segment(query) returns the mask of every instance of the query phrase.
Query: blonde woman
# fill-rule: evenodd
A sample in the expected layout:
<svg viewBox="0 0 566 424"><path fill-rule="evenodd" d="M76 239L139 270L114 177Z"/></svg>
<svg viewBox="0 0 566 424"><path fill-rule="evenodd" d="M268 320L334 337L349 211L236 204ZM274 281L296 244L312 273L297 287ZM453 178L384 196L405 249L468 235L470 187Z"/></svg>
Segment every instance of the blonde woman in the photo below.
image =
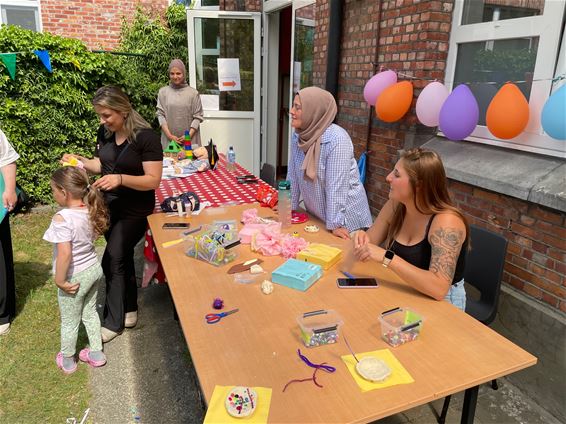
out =
<svg viewBox="0 0 566 424"><path fill-rule="evenodd" d="M80 160L87 172L103 175L92 186L103 191L110 216L110 226L105 235L107 243L102 261L102 265L106 279L106 299L102 327L102 338L104 342L110 341L122 332L125 327L131 328L137 324L137 289L134 265L134 247L144 234L147 224L146 217L153 212L155 201L155 189L159 187L162 173L162 164L163 154L158 134L150 128L149 124L133 109L127 97L119 87L106 86L98 89L93 99L94 109L100 119L101 124L97 136L97 145L92 159L67 154L61 159L67 163L72 156Z"/></svg>

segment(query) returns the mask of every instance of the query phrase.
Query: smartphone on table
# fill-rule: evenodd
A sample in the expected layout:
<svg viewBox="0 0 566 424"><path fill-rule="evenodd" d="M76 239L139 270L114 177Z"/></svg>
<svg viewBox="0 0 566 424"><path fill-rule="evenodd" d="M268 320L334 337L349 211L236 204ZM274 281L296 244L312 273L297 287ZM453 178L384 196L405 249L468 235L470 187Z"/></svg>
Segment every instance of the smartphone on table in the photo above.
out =
<svg viewBox="0 0 566 424"><path fill-rule="evenodd" d="M162 228L165 229L186 229L190 227L190 223L181 222L178 222L174 223L164 223Z"/></svg>
<svg viewBox="0 0 566 424"><path fill-rule="evenodd" d="M379 285L375 278L337 278L337 284L339 288L377 288Z"/></svg>

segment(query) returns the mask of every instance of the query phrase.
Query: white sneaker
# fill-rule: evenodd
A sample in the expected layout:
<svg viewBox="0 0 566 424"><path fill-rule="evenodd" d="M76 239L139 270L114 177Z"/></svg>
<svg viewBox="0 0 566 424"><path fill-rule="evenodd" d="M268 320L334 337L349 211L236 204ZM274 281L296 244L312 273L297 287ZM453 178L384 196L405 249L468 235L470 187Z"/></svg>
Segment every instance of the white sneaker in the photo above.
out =
<svg viewBox="0 0 566 424"><path fill-rule="evenodd" d="M136 326L137 324L138 317L138 313L137 311L133 311L131 312L127 312L125 315L125 327L128 328L132 328Z"/></svg>
<svg viewBox="0 0 566 424"><path fill-rule="evenodd" d="M102 343L106 343L112 340L122 333L115 332L104 327L101 327L101 333Z"/></svg>
<svg viewBox="0 0 566 424"><path fill-rule="evenodd" d="M7 324L1 324L0 327L0 336L5 335L6 335L10 332L11 328L11 324L9 323L5 323Z"/></svg>

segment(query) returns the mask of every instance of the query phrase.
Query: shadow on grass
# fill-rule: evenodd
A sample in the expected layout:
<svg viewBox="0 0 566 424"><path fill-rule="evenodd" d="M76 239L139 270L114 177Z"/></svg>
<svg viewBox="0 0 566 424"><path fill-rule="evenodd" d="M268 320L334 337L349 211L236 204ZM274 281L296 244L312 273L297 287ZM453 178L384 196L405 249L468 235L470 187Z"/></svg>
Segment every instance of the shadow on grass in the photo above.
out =
<svg viewBox="0 0 566 424"><path fill-rule="evenodd" d="M48 283L51 277L50 273L51 269L49 265L39 262L14 262L14 268L16 279L16 316L23 310L28 299L31 294Z"/></svg>

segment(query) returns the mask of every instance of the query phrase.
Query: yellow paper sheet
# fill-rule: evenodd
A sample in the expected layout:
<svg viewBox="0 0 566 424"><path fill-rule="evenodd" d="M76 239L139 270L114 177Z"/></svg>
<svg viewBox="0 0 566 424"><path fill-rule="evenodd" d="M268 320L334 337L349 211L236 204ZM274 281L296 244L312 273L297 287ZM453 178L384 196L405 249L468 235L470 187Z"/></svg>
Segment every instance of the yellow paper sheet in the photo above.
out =
<svg viewBox="0 0 566 424"><path fill-rule="evenodd" d="M234 418L227 413L225 406L225 401L229 390L236 386L220 386L216 385L212 395L204 421L204 423L209 424L246 423L267 423L272 393L272 388L256 387L253 388L256 392L258 396L258 404L253 414L247 417L239 418Z"/></svg>
<svg viewBox="0 0 566 424"><path fill-rule="evenodd" d="M371 382L362 378L355 369L356 361L352 355L344 355L341 358L345 363L349 371L360 388L364 392L376 389L384 388L400 384L407 384L412 383L415 381L389 349L384 349L375 351L356 354L357 359L369 356L373 356L382 360L388 365L392 372L388 378L381 383Z"/></svg>

